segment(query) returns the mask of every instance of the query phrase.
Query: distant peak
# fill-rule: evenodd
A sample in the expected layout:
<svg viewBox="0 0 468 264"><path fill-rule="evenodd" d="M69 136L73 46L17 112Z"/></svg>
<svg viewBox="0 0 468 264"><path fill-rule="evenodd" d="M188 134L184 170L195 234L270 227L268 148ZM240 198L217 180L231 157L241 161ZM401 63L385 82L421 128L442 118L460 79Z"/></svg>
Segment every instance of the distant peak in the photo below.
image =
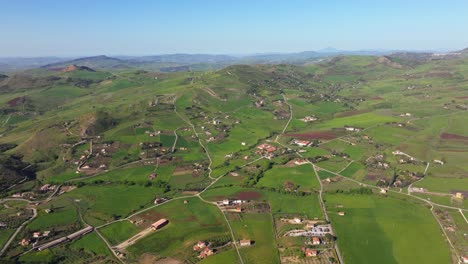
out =
<svg viewBox="0 0 468 264"><path fill-rule="evenodd" d="M327 53L334 53L339 52L341 51L337 49L332 47L326 47L326 48L318 50L318 52Z"/></svg>

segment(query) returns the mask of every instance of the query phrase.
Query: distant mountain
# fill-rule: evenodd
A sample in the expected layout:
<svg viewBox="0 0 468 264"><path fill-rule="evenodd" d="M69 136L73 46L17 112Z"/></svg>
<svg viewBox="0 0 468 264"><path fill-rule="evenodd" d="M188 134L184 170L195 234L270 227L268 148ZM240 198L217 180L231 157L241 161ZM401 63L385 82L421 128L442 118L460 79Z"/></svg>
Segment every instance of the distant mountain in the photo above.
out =
<svg viewBox="0 0 468 264"><path fill-rule="evenodd" d="M95 69L117 69L132 68L126 61L119 59L110 57L103 55L99 55L101 56L97 56L81 58L68 61L64 61L56 63L48 64L41 67L42 68L50 69L51 70L61 68L65 68L69 66L69 65L82 66Z"/></svg>
<svg viewBox="0 0 468 264"><path fill-rule="evenodd" d="M332 47L328 47L323 49L317 50L317 52L322 53L338 53L342 52L342 51Z"/></svg>
<svg viewBox="0 0 468 264"><path fill-rule="evenodd" d="M304 63L302 62L312 59L316 59L324 56L314 51L303 51L305 52L289 53L270 53L254 55L247 56L240 58L240 62L245 63L293 63L291 64L300 63Z"/></svg>
<svg viewBox="0 0 468 264"><path fill-rule="evenodd" d="M110 57L104 55L72 59L51 57L33 58L0 58L0 71L5 73L23 70L40 68L50 70L61 70L73 65L76 67L88 67L88 69L79 68L83 70L114 70L137 69L152 71L168 72L181 71L194 71L217 70L230 65L241 64L289 64L300 65L313 63L318 61L323 58L348 55L367 56L376 56L380 57L385 56L391 61L406 66L412 66L426 61L432 59L445 59L448 57L442 53L400 51L380 50L353 50L355 51L343 50L330 47L314 51L307 51L288 53L267 53L233 56L235 55L191 54L182 53L145 56L116 56ZM468 48L454 53L461 53L468 54ZM385 59L381 59L384 63L388 63Z"/></svg>
<svg viewBox="0 0 468 264"><path fill-rule="evenodd" d="M0 72L8 72L21 70L37 68L43 65L48 64L69 60L69 58L47 57L22 58L20 57L9 57L7 58L0 58Z"/></svg>
<svg viewBox="0 0 468 264"><path fill-rule="evenodd" d="M167 62L185 64L208 63L221 63L232 62L237 60L237 58L227 55L221 55L199 54L171 54L167 55L161 55L149 56L135 57L127 60L134 63L143 62Z"/></svg>

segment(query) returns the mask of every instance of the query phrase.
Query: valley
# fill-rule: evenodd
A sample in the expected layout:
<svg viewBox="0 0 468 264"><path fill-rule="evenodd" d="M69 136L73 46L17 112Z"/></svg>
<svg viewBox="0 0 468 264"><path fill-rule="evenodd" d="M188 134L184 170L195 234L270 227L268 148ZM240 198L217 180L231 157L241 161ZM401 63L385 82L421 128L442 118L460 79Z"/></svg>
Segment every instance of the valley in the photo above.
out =
<svg viewBox="0 0 468 264"><path fill-rule="evenodd" d="M468 52L464 50L447 56L399 54L331 56L309 62L218 65L212 69L166 72L157 69L118 67L121 59L101 58L101 67L75 60L17 72L8 72L0 80L0 232L0 259L6 263L220 263L459 263L468 253L467 231L468 199L468 133L466 126L468 119Z"/></svg>

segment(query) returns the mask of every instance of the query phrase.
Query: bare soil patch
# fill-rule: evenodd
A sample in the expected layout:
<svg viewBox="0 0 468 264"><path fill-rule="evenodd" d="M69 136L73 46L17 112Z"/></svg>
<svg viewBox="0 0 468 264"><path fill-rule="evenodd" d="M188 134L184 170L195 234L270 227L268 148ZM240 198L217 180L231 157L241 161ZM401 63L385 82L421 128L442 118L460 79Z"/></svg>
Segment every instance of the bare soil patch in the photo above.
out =
<svg viewBox="0 0 468 264"><path fill-rule="evenodd" d="M143 264L182 264L183 262L179 260L171 258L166 258L160 259L156 256L148 253L143 253L145 254L142 254L138 261L138 263Z"/></svg>
<svg viewBox="0 0 468 264"><path fill-rule="evenodd" d="M25 97L17 97L7 102L6 104L11 107L17 107L15 106L20 105L24 103L25 101Z"/></svg>
<svg viewBox="0 0 468 264"><path fill-rule="evenodd" d="M153 223L161 219L166 218L166 216L158 212L153 211L149 210L135 217L132 217L132 220L137 220L135 221L142 220L144 221L142 223L137 226L141 227L146 228L150 226Z"/></svg>
<svg viewBox="0 0 468 264"><path fill-rule="evenodd" d="M243 200L252 200L260 198L262 196L261 193L254 191L245 191L241 192L238 192L235 196L235 198Z"/></svg>
<svg viewBox="0 0 468 264"><path fill-rule="evenodd" d="M380 175L375 173L370 173L365 176L365 180L372 181L376 181L378 180Z"/></svg>
<svg viewBox="0 0 468 264"><path fill-rule="evenodd" d="M468 140L468 136L464 136L455 134L446 133L442 133L440 136L441 139L454 140Z"/></svg>

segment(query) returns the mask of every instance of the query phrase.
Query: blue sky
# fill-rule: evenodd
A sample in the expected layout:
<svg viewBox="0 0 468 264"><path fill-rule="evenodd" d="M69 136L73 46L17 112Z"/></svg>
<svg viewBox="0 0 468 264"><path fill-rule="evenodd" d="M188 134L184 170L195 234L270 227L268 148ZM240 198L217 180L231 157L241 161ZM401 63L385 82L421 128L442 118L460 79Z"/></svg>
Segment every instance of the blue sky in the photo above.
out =
<svg viewBox="0 0 468 264"><path fill-rule="evenodd" d="M408 0L404 1L352 0L346 1L290 0L286 1L234 0L180 0L154 1L84 0L75 1L37 0L0 0L0 56L79 56L105 54L110 55L138 55L172 53L193 53L236 54L271 52L290 52L319 49L329 47L348 50L369 49L406 49L425 50L445 49L454 50L468 47L468 0Z"/></svg>

